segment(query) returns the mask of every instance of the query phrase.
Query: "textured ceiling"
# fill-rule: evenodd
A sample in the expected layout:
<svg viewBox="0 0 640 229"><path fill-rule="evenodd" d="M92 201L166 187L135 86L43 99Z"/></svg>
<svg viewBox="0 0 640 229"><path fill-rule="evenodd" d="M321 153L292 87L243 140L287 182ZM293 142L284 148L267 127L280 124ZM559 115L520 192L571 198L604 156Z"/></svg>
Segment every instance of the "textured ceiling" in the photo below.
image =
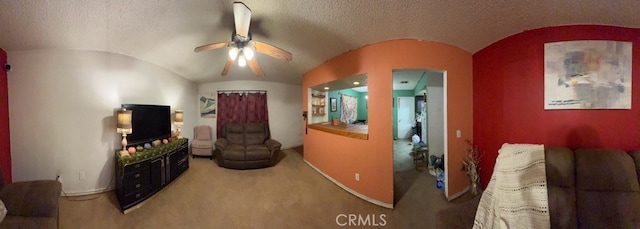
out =
<svg viewBox="0 0 640 229"><path fill-rule="evenodd" d="M265 81L300 84L304 73L333 57L365 45L393 39L406 38L440 42L452 45L473 53L505 37L527 30L551 26L575 24L598 24L640 28L640 0L595 0L573 1L547 0L528 1L414 0L397 1L391 0L320 0L292 1L270 0L248 0L244 2L252 9L252 22L250 30L253 34L253 39L271 44L289 51L294 55L293 61L287 63L262 54L255 55L265 73ZM130 56L152 63L196 82L211 82L233 80L251 80L256 79L249 69L232 66L227 77L220 75L227 57L225 48L194 54L193 49L197 46L210 43L230 40L233 26L232 0L221 1L203 0L172 1L166 0L61 0L57 1L11 0L0 0L0 47L9 53L22 50L47 49L98 50Z"/></svg>

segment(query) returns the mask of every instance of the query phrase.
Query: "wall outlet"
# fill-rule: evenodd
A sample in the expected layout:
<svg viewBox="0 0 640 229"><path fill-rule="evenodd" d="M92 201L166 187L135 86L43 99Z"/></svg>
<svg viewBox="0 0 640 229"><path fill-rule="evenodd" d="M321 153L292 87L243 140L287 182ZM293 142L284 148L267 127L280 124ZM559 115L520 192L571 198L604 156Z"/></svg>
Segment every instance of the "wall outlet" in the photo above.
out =
<svg viewBox="0 0 640 229"><path fill-rule="evenodd" d="M359 174L360 173L355 173L355 180L358 181L359 181L359 177L360 179Z"/></svg>

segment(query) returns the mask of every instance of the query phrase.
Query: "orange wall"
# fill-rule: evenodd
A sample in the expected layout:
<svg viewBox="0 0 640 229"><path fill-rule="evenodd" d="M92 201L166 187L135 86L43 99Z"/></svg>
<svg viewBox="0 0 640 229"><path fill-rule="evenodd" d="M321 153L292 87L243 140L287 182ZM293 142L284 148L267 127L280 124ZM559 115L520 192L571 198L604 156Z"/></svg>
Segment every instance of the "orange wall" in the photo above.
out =
<svg viewBox="0 0 640 229"><path fill-rule="evenodd" d="M393 204L393 144L392 121L392 69L422 69L445 70L448 81L447 91L448 109L447 120L449 157L446 162L449 169L449 185L448 196L460 192L468 185L469 181L465 174L460 171L462 156L465 152L466 146L465 139L473 140L472 131L472 54L447 44L414 40L391 40L363 47L340 55L307 72L303 77L302 104L303 109L307 109L307 89L312 86L342 78L364 73L368 74L369 101L368 106L369 140L359 140L310 129L304 137L304 159L339 182L361 194L387 204ZM456 138L454 130L461 130L463 134L462 138ZM360 181L355 181L354 173L360 173Z"/></svg>

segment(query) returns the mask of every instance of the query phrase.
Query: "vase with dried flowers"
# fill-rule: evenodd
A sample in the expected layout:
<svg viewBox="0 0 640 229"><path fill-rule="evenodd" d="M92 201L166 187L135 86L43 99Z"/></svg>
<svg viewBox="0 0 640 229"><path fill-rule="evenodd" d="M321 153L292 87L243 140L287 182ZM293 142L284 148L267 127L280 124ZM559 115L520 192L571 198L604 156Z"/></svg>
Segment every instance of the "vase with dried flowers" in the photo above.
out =
<svg viewBox="0 0 640 229"><path fill-rule="evenodd" d="M477 195L480 190L480 181L479 172L480 168L479 165L482 155L479 151L477 145L473 145L472 141L467 140L467 152L463 159L463 165L462 169L469 177L471 181L471 185L470 190L473 195Z"/></svg>

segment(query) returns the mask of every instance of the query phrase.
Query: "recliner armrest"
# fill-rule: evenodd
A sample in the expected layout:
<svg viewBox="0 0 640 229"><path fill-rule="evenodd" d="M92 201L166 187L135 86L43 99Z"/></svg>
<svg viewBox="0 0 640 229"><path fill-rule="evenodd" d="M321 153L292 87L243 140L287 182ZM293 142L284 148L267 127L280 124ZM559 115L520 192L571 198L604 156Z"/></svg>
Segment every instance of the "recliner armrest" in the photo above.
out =
<svg viewBox="0 0 640 229"><path fill-rule="evenodd" d="M30 181L18 182L5 185L0 192L0 198L4 203L8 211L8 215L28 217L55 217L58 213L58 199L61 193L61 183L53 180L38 180L34 181Z"/></svg>
<svg viewBox="0 0 640 229"><path fill-rule="evenodd" d="M264 143L270 150L271 151L280 150L281 146L282 146L280 142L272 139L266 139Z"/></svg>
<svg viewBox="0 0 640 229"><path fill-rule="evenodd" d="M224 150L224 149L228 144L228 140L223 138L220 138L216 140L214 144L216 148L217 149Z"/></svg>

